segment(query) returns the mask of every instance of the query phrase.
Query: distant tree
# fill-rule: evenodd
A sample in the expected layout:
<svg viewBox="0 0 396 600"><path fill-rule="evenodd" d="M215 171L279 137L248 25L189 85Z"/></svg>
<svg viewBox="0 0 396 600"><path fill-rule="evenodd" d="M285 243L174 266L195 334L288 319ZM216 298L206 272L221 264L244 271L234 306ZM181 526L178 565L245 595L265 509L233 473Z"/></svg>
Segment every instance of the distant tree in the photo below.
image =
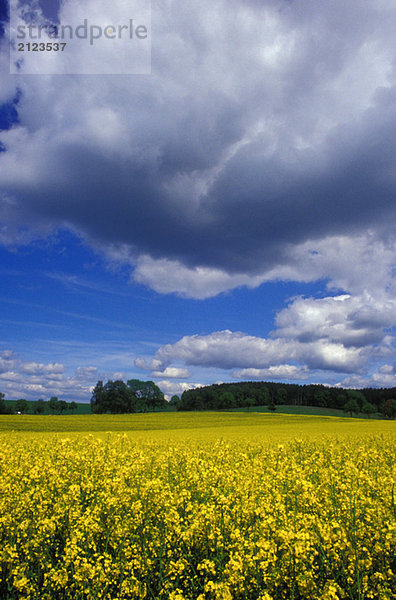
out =
<svg viewBox="0 0 396 600"><path fill-rule="evenodd" d="M128 388L132 391L137 399L140 400L140 405L144 408L142 409L150 408L154 411L158 408L166 408L166 401L163 393L157 385L152 381L143 381L136 379L129 379L127 383Z"/></svg>
<svg viewBox="0 0 396 600"><path fill-rule="evenodd" d="M248 410L248 412L253 405L254 407L255 402L253 398L249 397L245 397L241 405L242 407L246 407Z"/></svg>
<svg viewBox="0 0 396 600"><path fill-rule="evenodd" d="M348 412L352 418L353 414L358 414L360 410L360 408L358 403L355 398L351 398L345 405L344 408L344 412Z"/></svg>
<svg viewBox="0 0 396 600"><path fill-rule="evenodd" d="M180 397L177 395L173 395L170 400L169 403L170 406L177 406L180 402Z"/></svg>
<svg viewBox="0 0 396 600"><path fill-rule="evenodd" d="M5 394L0 392L0 414L6 414L7 410L7 407L5 401Z"/></svg>
<svg viewBox="0 0 396 600"><path fill-rule="evenodd" d="M92 393L91 400L91 412L94 413L100 412L103 404L104 398L104 390L103 381L99 380L96 385Z"/></svg>
<svg viewBox="0 0 396 600"><path fill-rule="evenodd" d="M59 411L59 401L57 397L56 396L52 396L48 402L48 406L50 409L52 414L53 414L57 411Z"/></svg>
<svg viewBox="0 0 396 600"><path fill-rule="evenodd" d="M276 411L276 406L273 400L271 400L268 405L268 410L272 412Z"/></svg>
<svg viewBox="0 0 396 600"><path fill-rule="evenodd" d="M287 392L285 388L283 387L278 387L276 391L276 404L281 405L285 405L287 402Z"/></svg>
<svg viewBox="0 0 396 600"><path fill-rule="evenodd" d="M78 405L75 401L71 401L68 406L68 408L74 415L74 411L78 409Z"/></svg>
<svg viewBox="0 0 396 600"><path fill-rule="evenodd" d="M189 409L192 410L204 410L206 407L203 395L199 394L195 395L195 393L192 397L192 402L191 400ZM181 407L178 407L178 411L179 409Z"/></svg>
<svg viewBox="0 0 396 600"><path fill-rule="evenodd" d="M134 401L136 397L122 380L114 380L116 381L109 380L104 387L104 392L106 412L115 413L127 413L136 412L134 404Z"/></svg>
<svg viewBox="0 0 396 600"><path fill-rule="evenodd" d="M15 410L20 413L24 414L29 412L29 403L24 399L20 399L16 401L15 406Z"/></svg>
<svg viewBox="0 0 396 600"><path fill-rule="evenodd" d="M67 401L63 400L60 400L58 404L58 409L60 414L61 413L62 414L68 410L68 405Z"/></svg>
<svg viewBox="0 0 396 600"><path fill-rule="evenodd" d="M335 403L335 407L342 410L347 402L347 398L345 394L338 394L336 397Z"/></svg>
<svg viewBox="0 0 396 600"><path fill-rule="evenodd" d="M235 406L235 400L234 396L231 392L227 391L225 391L220 395L217 408L223 409L232 408Z"/></svg>
<svg viewBox="0 0 396 600"><path fill-rule="evenodd" d="M314 395L313 404L314 406L321 407L326 407L329 405L330 399L330 395L327 389L321 389L317 391L316 391Z"/></svg>
<svg viewBox="0 0 396 600"><path fill-rule="evenodd" d="M260 386L256 392L256 405L259 406L263 406L268 405L271 400L271 398L269 390L267 386Z"/></svg>
<svg viewBox="0 0 396 600"><path fill-rule="evenodd" d="M35 405L33 410L34 414L43 414L45 411L46 402L42 399L39 399L35 404Z"/></svg>
<svg viewBox="0 0 396 600"><path fill-rule="evenodd" d="M245 395L243 391L237 386L233 386L232 390L230 390L233 395L234 399L234 407L241 407L245 406Z"/></svg>
<svg viewBox="0 0 396 600"><path fill-rule="evenodd" d="M382 415L388 418L394 419L396 415L396 399L394 399L390 398L383 403L381 413L382 411Z"/></svg>
<svg viewBox="0 0 396 600"><path fill-rule="evenodd" d="M217 397L218 397L214 391L210 388L208 388L204 393L204 399L205 407L208 409L212 409L216 407L217 405ZM179 406L180 405L177 405L177 410Z"/></svg>
<svg viewBox="0 0 396 600"><path fill-rule="evenodd" d="M310 390L305 390L305 394L303 393L303 389L299 386L295 386L295 390L294 403L295 405L300 406L306 404L310 404L309 400L306 403L305 395Z"/></svg>
<svg viewBox="0 0 396 600"><path fill-rule="evenodd" d="M348 400L355 400L358 404L359 408L359 412L363 405L366 401L366 399L363 393L359 390L348 390L347 394Z"/></svg>
<svg viewBox="0 0 396 600"><path fill-rule="evenodd" d="M183 411L202 410L207 408L204 401L203 397L199 394L199 390L187 390L183 392L181 397L180 402L176 407L177 411ZM217 396L210 400L214 403L212 407L215 408L217 405Z"/></svg>
<svg viewBox="0 0 396 600"><path fill-rule="evenodd" d="M136 394L121 380L109 380L104 386L102 381L98 382L93 391L91 402L91 409L93 413L101 414L110 413L119 414L136 412L137 402Z"/></svg>
<svg viewBox="0 0 396 600"><path fill-rule="evenodd" d="M368 416L369 417L375 413L376 413L377 409L376 408L373 404L369 402L365 402L362 407L362 412Z"/></svg>

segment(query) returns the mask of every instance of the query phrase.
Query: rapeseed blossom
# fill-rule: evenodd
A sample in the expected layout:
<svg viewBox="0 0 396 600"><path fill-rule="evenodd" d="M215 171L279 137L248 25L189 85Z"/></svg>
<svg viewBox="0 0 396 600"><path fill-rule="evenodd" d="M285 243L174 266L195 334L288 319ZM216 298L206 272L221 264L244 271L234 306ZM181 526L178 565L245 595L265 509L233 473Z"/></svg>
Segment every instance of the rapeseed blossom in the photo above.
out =
<svg viewBox="0 0 396 600"><path fill-rule="evenodd" d="M0 598L24 600L44 599L119 600L123 599L194 600L282 600L395 599L396 580L395 443L392 434L325 438L272 439L194 439L144 440L117 433L101 436L81 434L64 439L61 435L44 436L9 433L0 435Z"/></svg>

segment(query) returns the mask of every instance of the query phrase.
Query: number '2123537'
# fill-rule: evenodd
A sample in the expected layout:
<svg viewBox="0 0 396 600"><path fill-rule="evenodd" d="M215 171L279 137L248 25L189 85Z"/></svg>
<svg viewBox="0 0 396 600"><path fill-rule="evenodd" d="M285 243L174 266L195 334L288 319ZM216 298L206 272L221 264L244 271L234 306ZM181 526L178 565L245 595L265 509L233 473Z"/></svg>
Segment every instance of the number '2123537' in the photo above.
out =
<svg viewBox="0 0 396 600"><path fill-rule="evenodd" d="M26 42L28 43L20 42L18 44L18 51L22 52L25 51L43 52L44 51L61 51L63 52L67 44L66 42L58 43L59 42L49 43L42 43L34 42L35 43Z"/></svg>

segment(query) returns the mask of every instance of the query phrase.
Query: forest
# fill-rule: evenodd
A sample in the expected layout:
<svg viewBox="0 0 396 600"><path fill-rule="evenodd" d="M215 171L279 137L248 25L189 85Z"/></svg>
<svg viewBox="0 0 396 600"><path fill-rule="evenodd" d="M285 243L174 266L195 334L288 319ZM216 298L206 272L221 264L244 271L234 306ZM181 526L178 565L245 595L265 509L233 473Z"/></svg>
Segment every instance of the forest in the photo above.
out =
<svg viewBox="0 0 396 600"><path fill-rule="evenodd" d="M386 417L394 418L396 411L396 388L386 388L346 389L314 384L305 385L268 382L241 382L237 383L225 383L212 385L184 391L176 409L182 411L245 408L260 406L267 406L272 410L276 410L277 405L311 406L343 410L351 415L355 414L364 413L368 415L380 412Z"/></svg>

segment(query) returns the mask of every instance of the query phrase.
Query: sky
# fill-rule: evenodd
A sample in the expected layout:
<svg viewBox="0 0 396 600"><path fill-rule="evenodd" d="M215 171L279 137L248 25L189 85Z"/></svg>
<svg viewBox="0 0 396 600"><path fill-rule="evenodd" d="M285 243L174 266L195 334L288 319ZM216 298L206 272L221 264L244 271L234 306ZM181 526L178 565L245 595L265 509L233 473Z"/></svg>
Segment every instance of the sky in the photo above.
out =
<svg viewBox="0 0 396 600"><path fill-rule="evenodd" d="M10 75L10 46L6 3L1 4L0 75L0 390L7 398L48 399L54 395L66 400L88 401L97 380L136 378L155 381L168 397L190 388L220 382L261 380L321 384L346 387L396 387L396 298L395 39L396 5L388 0L215 0L151 0L150 72L130 73L132 46L113 46L119 75L105 74L103 54L113 42L69 44L68 64L89 65L91 75L65 72L65 55L42 53L40 59L52 67L44 73L24 73L31 56ZM100 24L126 22L133 16L134 1L70 0L55 2L32 0L36 23L61 23L85 15Z"/></svg>

